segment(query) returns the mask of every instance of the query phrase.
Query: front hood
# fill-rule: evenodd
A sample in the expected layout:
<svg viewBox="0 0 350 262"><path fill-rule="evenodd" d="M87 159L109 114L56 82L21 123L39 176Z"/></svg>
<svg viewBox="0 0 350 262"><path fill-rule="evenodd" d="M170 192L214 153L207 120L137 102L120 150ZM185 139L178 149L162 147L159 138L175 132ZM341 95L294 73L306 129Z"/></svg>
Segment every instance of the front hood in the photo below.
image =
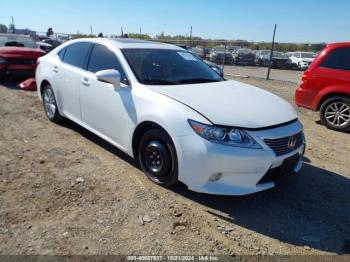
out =
<svg viewBox="0 0 350 262"><path fill-rule="evenodd" d="M295 110L289 103L275 95L264 90L253 86L236 81L228 81L200 84L179 85L165 86L146 86L152 90L172 98L182 103L187 105L200 113L210 120L214 124L220 125L249 128L262 128L276 125L288 122L297 118Z"/></svg>
<svg viewBox="0 0 350 262"><path fill-rule="evenodd" d="M30 58L35 59L45 54L45 52L38 48L34 48L16 47L0 47L0 56L4 57L19 58Z"/></svg>

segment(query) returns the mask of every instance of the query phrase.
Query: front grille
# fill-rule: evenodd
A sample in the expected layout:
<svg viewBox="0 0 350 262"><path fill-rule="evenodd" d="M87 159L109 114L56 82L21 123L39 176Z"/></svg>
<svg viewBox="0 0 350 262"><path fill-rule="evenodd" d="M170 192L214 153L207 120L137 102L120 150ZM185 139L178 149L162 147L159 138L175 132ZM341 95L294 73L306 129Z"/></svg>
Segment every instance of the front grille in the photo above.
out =
<svg viewBox="0 0 350 262"><path fill-rule="evenodd" d="M31 59L15 58L6 58L6 62L9 64L18 65L31 65L36 63L36 60L35 59Z"/></svg>
<svg viewBox="0 0 350 262"><path fill-rule="evenodd" d="M284 160L281 166L271 169L264 175L258 183L276 182L276 180L277 180L283 176L293 172L294 168L297 166L300 159L300 154L296 154Z"/></svg>
<svg viewBox="0 0 350 262"><path fill-rule="evenodd" d="M264 139L264 142L275 152L276 156L280 156L292 152L298 148L303 144L304 137L302 132L299 133L294 135L282 138L274 139ZM294 142L291 140L295 139L295 143L291 143Z"/></svg>

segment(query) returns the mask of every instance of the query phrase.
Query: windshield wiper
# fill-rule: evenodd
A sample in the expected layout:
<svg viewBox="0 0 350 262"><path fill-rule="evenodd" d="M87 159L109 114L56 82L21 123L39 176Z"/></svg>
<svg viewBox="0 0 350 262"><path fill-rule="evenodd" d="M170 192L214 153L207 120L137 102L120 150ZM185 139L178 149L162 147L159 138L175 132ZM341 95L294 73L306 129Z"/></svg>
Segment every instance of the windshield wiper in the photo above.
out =
<svg viewBox="0 0 350 262"><path fill-rule="evenodd" d="M218 82L222 80L218 79L214 79L200 78L199 78L194 78L190 79L183 79L178 81L178 83L201 83Z"/></svg>
<svg viewBox="0 0 350 262"><path fill-rule="evenodd" d="M142 79L142 81L141 82L145 84L156 85L175 85L178 83L170 81L161 79Z"/></svg>

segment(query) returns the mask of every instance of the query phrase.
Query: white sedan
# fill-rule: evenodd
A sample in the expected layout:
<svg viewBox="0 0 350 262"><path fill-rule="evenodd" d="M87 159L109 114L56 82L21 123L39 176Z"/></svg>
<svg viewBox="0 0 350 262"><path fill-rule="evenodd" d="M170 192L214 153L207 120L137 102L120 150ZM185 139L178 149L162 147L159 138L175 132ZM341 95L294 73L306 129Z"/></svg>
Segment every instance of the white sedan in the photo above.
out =
<svg viewBox="0 0 350 262"><path fill-rule="evenodd" d="M40 59L36 74L39 96L43 103L47 117L55 123L66 117L84 127L138 160L142 169L149 179L162 186L170 186L180 181L187 185L190 190L214 194L235 195L245 195L272 188L275 180L283 174L300 171L305 145L305 141L301 125L294 109L290 104L278 97L259 88L231 80L227 81L194 55L177 46L131 39L107 39L97 38L68 41Z"/></svg>

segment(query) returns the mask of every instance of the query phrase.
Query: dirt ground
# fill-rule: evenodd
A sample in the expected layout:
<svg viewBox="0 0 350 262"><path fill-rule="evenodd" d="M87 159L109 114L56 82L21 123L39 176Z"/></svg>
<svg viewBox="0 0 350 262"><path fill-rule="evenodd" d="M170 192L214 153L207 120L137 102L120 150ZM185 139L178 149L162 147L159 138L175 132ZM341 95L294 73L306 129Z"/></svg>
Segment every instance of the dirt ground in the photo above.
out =
<svg viewBox="0 0 350 262"><path fill-rule="evenodd" d="M307 147L304 166L300 174L288 176L274 189L245 197L229 197L200 194L188 191L183 184L167 190L149 182L129 157L89 132L69 121L56 125L47 120L35 93L15 89L13 83L4 83L0 89L0 254L84 254L122 254L126 255L137 254L149 255L154 254L192 255L215 254L281 254L285 255L300 254L339 254L350 253L350 143L349 134L330 131L318 123L318 114L303 110L297 110L305 129ZM239 80L264 88L292 102L296 84L291 82L271 81L249 78Z"/></svg>

